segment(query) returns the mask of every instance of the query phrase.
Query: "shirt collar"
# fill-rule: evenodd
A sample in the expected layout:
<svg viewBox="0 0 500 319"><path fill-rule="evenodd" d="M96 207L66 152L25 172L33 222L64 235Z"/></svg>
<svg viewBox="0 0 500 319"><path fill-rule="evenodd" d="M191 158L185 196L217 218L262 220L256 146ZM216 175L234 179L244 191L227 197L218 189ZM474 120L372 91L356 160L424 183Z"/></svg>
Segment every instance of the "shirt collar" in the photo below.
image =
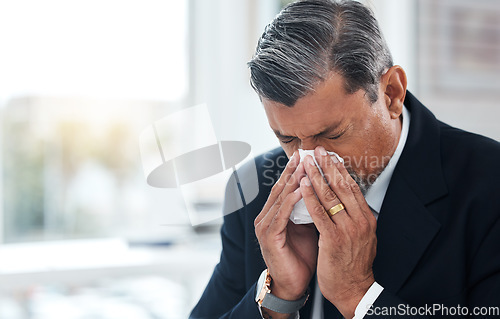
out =
<svg viewBox="0 0 500 319"><path fill-rule="evenodd" d="M401 133L397 147L389 162L385 168L368 190L365 196L365 198L368 204L375 212L379 213L386 193L395 168L398 162L405 145L408 136L411 114L403 104L402 119L402 128Z"/></svg>

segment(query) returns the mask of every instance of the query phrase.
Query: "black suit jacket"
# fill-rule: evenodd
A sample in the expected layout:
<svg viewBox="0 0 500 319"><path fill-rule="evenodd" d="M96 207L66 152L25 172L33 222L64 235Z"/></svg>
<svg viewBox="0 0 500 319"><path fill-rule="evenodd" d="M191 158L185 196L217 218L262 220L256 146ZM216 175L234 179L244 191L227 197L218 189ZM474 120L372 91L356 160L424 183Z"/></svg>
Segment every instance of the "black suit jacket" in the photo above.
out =
<svg viewBox="0 0 500 319"><path fill-rule="evenodd" d="M500 144L496 141L451 127L437 120L430 111L408 92L404 103L411 113L409 134L405 147L391 179L377 222L377 253L373 267L375 278L385 289L376 301L368 316L391 308L392 314L401 315L405 305L428 308L413 308L413 312L418 310L424 318L432 304L449 307L456 306L468 307L469 314L478 306L500 306ZM191 318L261 318L255 301L256 281L265 267L254 231L254 219L260 213L273 185L286 163L282 149L277 149L256 158L259 177L259 193L256 199L235 213L225 216L221 232L223 248L220 260L199 302L192 312ZM301 311L301 318L310 318L312 297ZM244 183L245 166L239 172L240 178ZM433 314L445 316L446 312L442 311Z"/></svg>

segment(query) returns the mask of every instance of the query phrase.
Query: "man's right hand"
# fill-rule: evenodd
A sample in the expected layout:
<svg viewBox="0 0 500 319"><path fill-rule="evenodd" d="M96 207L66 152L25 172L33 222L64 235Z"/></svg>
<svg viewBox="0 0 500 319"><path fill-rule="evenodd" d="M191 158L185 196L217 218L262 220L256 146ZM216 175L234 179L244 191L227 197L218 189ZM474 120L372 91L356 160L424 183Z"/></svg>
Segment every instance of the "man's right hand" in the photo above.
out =
<svg viewBox="0 0 500 319"><path fill-rule="evenodd" d="M265 262L272 278L271 293L277 297L287 300L297 300L303 296L316 269L318 250L318 237L314 224L302 225L296 225L289 220L294 205L302 198L299 187L301 178L305 176L305 171L303 165L300 161L297 150L290 160L277 182L273 187L268 199L261 212L255 219L255 230Z"/></svg>

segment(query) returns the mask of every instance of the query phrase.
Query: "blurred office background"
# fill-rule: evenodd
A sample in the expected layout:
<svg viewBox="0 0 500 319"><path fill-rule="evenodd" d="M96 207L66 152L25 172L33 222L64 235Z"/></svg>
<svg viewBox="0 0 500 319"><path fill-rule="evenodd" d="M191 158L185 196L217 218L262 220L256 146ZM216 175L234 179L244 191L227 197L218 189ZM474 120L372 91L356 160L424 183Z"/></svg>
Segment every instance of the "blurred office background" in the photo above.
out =
<svg viewBox="0 0 500 319"><path fill-rule="evenodd" d="M177 189L161 189L148 186L142 169L139 141L140 133L153 122L189 106L206 102L218 140L245 141L256 155L279 145L268 127L264 112L249 84L246 65L265 26L288 1L270 0L85 0L0 0L0 319L103 318L185 318L200 295L219 257L220 248L219 233L221 218L193 228L187 216L184 194ZM500 95L500 3L495 0L366 0L376 13L395 60L407 70L410 90L442 120L450 124L499 140L500 134L498 99ZM204 185L190 195L191 204L209 213L219 212L225 183L221 182L208 189Z"/></svg>

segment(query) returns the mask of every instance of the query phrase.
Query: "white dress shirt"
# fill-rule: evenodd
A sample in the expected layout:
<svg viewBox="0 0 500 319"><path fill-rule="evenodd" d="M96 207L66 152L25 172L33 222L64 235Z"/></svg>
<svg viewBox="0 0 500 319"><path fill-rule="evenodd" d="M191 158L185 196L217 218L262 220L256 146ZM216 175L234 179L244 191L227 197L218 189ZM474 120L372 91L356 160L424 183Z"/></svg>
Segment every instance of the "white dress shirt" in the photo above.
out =
<svg viewBox="0 0 500 319"><path fill-rule="evenodd" d="M379 213L386 193L395 168L398 162L405 145L408 136L411 114L404 105L402 115L402 128L401 133L397 147L394 153L386 167L369 189L365 195L365 198L375 217L378 218ZM356 308L354 319L359 319L364 317L371 306L382 292L384 288L375 281L363 297ZM319 288L319 286L316 282L316 287L314 293L314 301L311 319L324 319L323 308L323 297Z"/></svg>

